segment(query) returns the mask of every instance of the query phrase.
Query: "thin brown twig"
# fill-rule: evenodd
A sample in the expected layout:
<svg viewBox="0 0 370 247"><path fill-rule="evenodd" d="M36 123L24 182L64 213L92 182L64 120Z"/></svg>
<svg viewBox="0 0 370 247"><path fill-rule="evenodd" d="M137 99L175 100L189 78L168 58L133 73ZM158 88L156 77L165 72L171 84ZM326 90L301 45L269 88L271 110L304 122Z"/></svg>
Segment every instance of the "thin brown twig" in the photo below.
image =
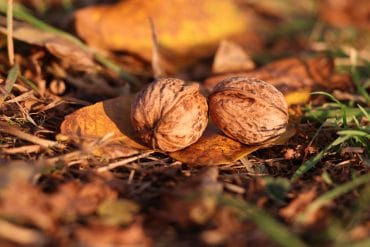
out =
<svg viewBox="0 0 370 247"><path fill-rule="evenodd" d="M154 150L150 150L150 151L145 152L139 155L121 160L110 164L106 166L101 167L96 169L97 172L103 172L111 170L118 167L123 166L129 163L145 157L146 157L151 154L155 152Z"/></svg>
<svg viewBox="0 0 370 247"><path fill-rule="evenodd" d="M37 245L37 246L41 245L45 242L45 238L38 232L37 231L18 226L4 220L0 220L0 237L11 241L18 244L25 245Z"/></svg>
<svg viewBox="0 0 370 247"><path fill-rule="evenodd" d="M53 164L58 161L62 160L69 164L67 165L69 166L73 164L76 164L91 157L92 157L94 151L107 145L112 142L112 134L106 134L106 135L87 144L80 149L82 150L77 150L72 152L47 159L46 162L48 164Z"/></svg>
<svg viewBox="0 0 370 247"><path fill-rule="evenodd" d="M30 134L26 133L23 131L14 126L9 125L9 124L4 122L0 122L0 132L13 135L23 140L25 140L35 144L39 145L44 148L49 148L53 147L62 148L66 147L64 145L54 141L46 140Z"/></svg>
<svg viewBox="0 0 370 247"><path fill-rule="evenodd" d="M149 18L149 22L151 30L152 44L152 68L154 76L154 78L159 79L157 78L163 77L166 75L162 67L161 66L161 57L159 48L159 44L157 35L157 31L153 20L152 18Z"/></svg>
<svg viewBox="0 0 370 247"><path fill-rule="evenodd" d="M3 153L10 154L28 153L38 153L41 149L40 145L28 145L24 146L11 148L3 148L2 151Z"/></svg>
<svg viewBox="0 0 370 247"><path fill-rule="evenodd" d="M13 33L13 0L8 0L7 11L7 46L9 63L12 67L14 64L14 52Z"/></svg>

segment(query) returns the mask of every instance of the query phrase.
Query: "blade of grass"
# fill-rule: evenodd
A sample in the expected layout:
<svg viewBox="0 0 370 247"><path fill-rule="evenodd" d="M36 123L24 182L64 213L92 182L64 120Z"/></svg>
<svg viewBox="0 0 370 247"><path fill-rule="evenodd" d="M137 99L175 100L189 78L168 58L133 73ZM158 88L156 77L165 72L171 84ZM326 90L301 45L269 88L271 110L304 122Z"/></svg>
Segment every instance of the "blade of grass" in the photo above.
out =
<svg viewBox="0 0 370 247"><path fill-rule="evenodd" d="M370 115L361 105L357 105L358 107L367 119L369 122L370 120Z"/></svg>
<svg viewBox="0 0 370 247"><path fill-rule="evenodd" d="M352 137L350 136L339 136L339 137L326 147L320 152L312 158L304 162L296 171L293 175L291 179L291 181L293 181L300 177L308 171L314 167L315 167L318 162L324 157L325 153L335 146L336 146L344 142L350 138Z"/></svg>
<svg viewBox="0 0 370 247"><path fill-rule="evenodd" d="M341 114L343 113L341 109L337 109L322 107L318 107L306 112L303 119L307 120L323 122L328 119L334 119L338 118L343 115ZM370 108L363 108L363 110L362 110L358 108L347 107L346 112L346 117L348 122L351 122L353 119L353 117L360 118L364 115L365 115L363 111L366 111L368 115L369 113L370 115Z"/></svg>
<svg viewBox="0 0 370 247"><path fill-rule="evenodd" d="M312 92L311 95L323 95L328 97L339 106L342 107L346 107L345 105L338 100L332 95L329 93L321 91L317 91L319 92Z"/></svg>
<svg viewBox="0 0 370 247"><path fill-rule="evenodd" d="M370 174L366 174L356 178L353 180L345 183L327 192L319 197L310 204L302 214L298 217L298 221L300 222L304 222L307 218L310 215L315 211L335 199L349 192L355 188L359 186L370 182Z"/></svg>
<svg viewBox="0 0 370 247"><path fill-rule="evenodd" d="M306 246L304 242L292 233L283 225L278 222L264 211L240 199L232 198L233 197L221 196L220 199L220 203L226 206L229 206L238 210L242 217L252 220L260 229L274 241L281 246L292 247L290 246L298 247L302 247Z"/></svg>
<svg viewBox="0 0 370 247"><path fill-rule="evenodd" d="M27 78L22 75L20 75L18 76L19 80L20 80L24 83L30 86L35 92L39 93L39 90L36 84L31 80Z"/></svg>
<svg viewBox="0 0 370 247"><path fill-rule="evenodd" d="M5 96L7 97L10 93L11 92L14 85L18 76L19 72L19 68L16 64L14 67L13 65L11 69L10 69L7 77L5 86L6 94Z"/></svg>
<svg viewBox="0 0 370 247"><path fill-rule="evenodd" d="M350 129L348 130L343 130L336 132L340 135L343 136L347 135L348 136L357 137L361 137L370 138L370 133L367 132L363 130Z"/></svg>
<svg viewBox="0 0 370 247"><path fill-rule="evenodd" d="M340 107L342 112L342 118L344 127L346 127L348 126L347 115L347 108L349 108L334 97L334 96L326 92L319 91L321 92L314 92L310 94L315 95L323 95L328 97Z"/></svg>
<svg viewBox="0 0 370 247"><path fill-rule="evenodd" d="M137 78L125 71L117 64L108 58L94 51L94 52L80 40L74 36L70 34L45 23L32 15L30 11L22 5L15 2L13 8L13 13L14 17L18 19L26 22L39 29L44 31L53 33L61 37L66 39L79 47L85 51L92 53L97 61L109 69L116 73L129 82L136 88L140 88L141 84ZM0 12L6 13L7 5L6 1L0 1Z"/></svg>
<svg viewBox="0 0 370 247"><path fill-rule="evenodd" d="M352 78L354 83L355 83L356 88L359 94L363 96L368 104L370 103L370 96L366 89L362 84L361 86L360 78L360 74L356 68L354 67L351 71Z"/></svg>

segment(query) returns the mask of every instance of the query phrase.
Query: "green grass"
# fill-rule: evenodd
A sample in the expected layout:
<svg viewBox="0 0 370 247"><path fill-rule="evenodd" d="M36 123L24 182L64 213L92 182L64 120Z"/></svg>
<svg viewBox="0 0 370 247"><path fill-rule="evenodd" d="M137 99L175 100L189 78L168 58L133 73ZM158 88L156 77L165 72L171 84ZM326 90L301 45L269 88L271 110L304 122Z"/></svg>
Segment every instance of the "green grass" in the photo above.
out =
<svg viewBox="0 0 370 247"><path fill-rule="evenodd" d="M258 227L262 231L268 236L275 242L281 246L290 247L303 247L307 245L285 226L277 221L271 216L263 210L252 205L243 200L226 196L220 197L220 204L226 206L231 207L237 210L241 217L253 221Z"/></svg>

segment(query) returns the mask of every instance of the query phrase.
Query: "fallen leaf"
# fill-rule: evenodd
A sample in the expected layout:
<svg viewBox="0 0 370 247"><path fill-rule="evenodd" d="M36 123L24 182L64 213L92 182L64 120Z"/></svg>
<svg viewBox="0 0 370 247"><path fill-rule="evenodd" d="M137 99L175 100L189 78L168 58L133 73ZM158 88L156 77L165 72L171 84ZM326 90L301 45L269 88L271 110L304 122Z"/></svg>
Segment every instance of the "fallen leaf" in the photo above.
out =
<svg viewBox="0 0 370 247"><path fill-rule="evenodd" d="M190 178L183 183L179 185L163 196L163 202L166 206L166 217L182 226L185 226L191 223L201 224L205 223L214 215L217 204L218 197L222 192L222 185L217 180L219 172L217 167L210 167L203 171L199 174Z"/></svg>
<svg viewBox="0 0 370 247"><path fill-rule="evenodd" d="M48 197L38 188L33 184L31 182L32 177L36 174L37 170L32 163L20 162L12 162L0 168L0 182L1 180L0 189L0 217L4 219L11 219L11 221L19 223L32 225L44 230L53 230L56 226L56 221L49 212L49 206L47 201Z"/></svg>
<svg viewBox="0 0 370 247"><path fill-rule="evenodd" d="M266 65L256 70L248 72L223 74L225 75L212 76L205 81L205 86L208 91L212 91L213 87L226 78L232 76L245 76L257 78L265 81L273 85L278 89L286 96L288 103L295 104L301 104L306 102L309 98L309 92L313 90L322 89L331 91L335 89L340 89L346 91L351 91L354 87L353 83L348 75L334 73L334 62L331 58L321 57L307 59L289 58L281 59Z"/></svg>
<svg viewBox="0 0 370 247"><path fill-rule="evenodd" d="M29 44L45 47L49 52L61 60L65 67L74 69L76 71L89 71L97 67L93 59L92 54L84 50L80 47L72 42L66 39L60 37L53 33L44 31L33 27L29 24L16 21L14 21L13 30L13 37L18 40L20 40ZM5 17L0 16L0 32L6 35L6 21Z"/></svg>
<svg viewBox="0 0 370 247"><path fill-rule="evenodd" d="M248 17L243 15L235 3L230 0L221 0L217 1L207 0L170 0L166 1L158 0L147 1L130 0L111 5L94 6L79 10L76 14L76 31L89 45L109 50L122 50L137 54L148 60L151 59L152 42L149 18L153 19L158 35L159 45L168 51L172 57L172 64L187 64L193 60L202 57L212 55L220 41L226 38L241 35L253 40L256 35ZM259 44L255 41L250 41L255 44Z"/></svg>
<svg viewBox="0 0 370 247"><path fill-rule="evenodd" d="M94 179L87 183L82 183L78 181L73 181L63 184L57 188L59 190L48 198L49 210L55 217L62 219L66 221L74 219L78 216L85 216L96 213L99 207L104 201L108 200L112 200L112 201L117 199L117 192L110 187L106 181L95 176Z"/></svg>
<svg viewBox="0 0 370 247"><path fill-rule="evenodd" d="M319 17L323 20L334 26L344 28L342 27L355 26L364 29L370 30L370 21L369 17L370 13L370 2L367 0L351 0L341 1L326 0L318 2L319 12Z"/></svg>
<svg viewBox="0 0 370 247"><path fill-rule="evenodd" d="M212 68L212 72L216 74L219 73L228 73L233 72L253 70L256 67L253 61L242 47L235 43L230 41L224 40L220 44L216 52Z"/></svg>
<svg viewBox="0 0 370 247"><path fill-rule="evenodd" d="M150 238L146 235L143 228L141 224L136 223L125 228L121 228L114 226L99 225L90 227L82 226L76 229L75 229L74 233L80 246L100 247L103 246L134 246L141 247L152 246Z"/></svg>
<svg viewBox="0 0 370 247"><path fill-rule="evenodd" d="M261 145L251 146L253 145L246 145L236 141L224 135L211 123L208 126L201 138L195 143L184 149L175 152L169 153L169 156L184 163L191 164L214 165L228 164L232 163L257 150L270 146L283 144L295 134L295 124L291 120L287 130L287 131L281 135L278 139L272 141Z"/></svg>
<svg viewBox="0 0 370 247"><path fill-rule="evenodd" d="M286 220L290 222L294 220L300 213L304 211L307 206L314 200L317 195L316 188L312 188L314 189L311 189L301 193L293 200L286 206L280 209L279 214L281 216Z"/></svg>
<svg viewBox="0 0 370 247"><path fill-rule="evenodd" d="M100 216L105 224L112 225L127 225L131 223L134 219L135 214L139 211L139 207L135 202L128 200L123 199L115 200L108 200L110 199L103 201L99 206L98 210L97 211L98 215Z"/></svg>
<svg viewBox="0 0 370 247"><path fill-rule="evenodd" d="M61 134L68 136L74 140L79 140L80 138L89 139L100 138L108 134L113 134L114 139L123 146L138 149L149 149L141 144L135 135L134 130L131 125L130 118L130 110L132 97L128 96L119 97L100 102L90 106L84 107L67 116L61 126Z"/></svg>
<svg viewBox="0 0 370 247"><path fill-rule="evenodd" d="M91 139L100 138L108 134L113 134L113 137L116 142L112 142L112 145L122 145L122 148L130 148L138 150L150 149L142 145L135 134L130 121L130 105L133 97L127 96L122 96L97 103L93 105L82 108L67 116L61 126L61 134L68 136L73 140L78 141L81 139ZM295 134L295 126L297 122L296 116L292 116L287 131L277 139L263 145L257 146L250 146L242 144L229 138L224 135L211 123L210 123L200 139L195 143L184 149L176 152L168 153L172 158L188 164L195 164L214 165L231 163L252 152L265 147L284 143Z"/></svg>

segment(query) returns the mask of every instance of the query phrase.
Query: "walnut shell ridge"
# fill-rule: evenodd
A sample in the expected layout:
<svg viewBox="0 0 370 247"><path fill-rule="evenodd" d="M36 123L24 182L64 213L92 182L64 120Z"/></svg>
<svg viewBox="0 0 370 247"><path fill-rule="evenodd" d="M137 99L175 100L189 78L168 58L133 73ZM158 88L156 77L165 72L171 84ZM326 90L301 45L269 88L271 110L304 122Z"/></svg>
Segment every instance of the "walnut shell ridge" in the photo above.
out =
<svg viewBox="0 0 370 247"><path fill-rule="evenodd" d="M134 128L142 141L154 149L158 149L170 152L182 149L194 143L200 138L206 127L208 122L208 107L206 98L199 92L199 84L195 83L187 83L179 79L173 78L164 78L155 81L149 85L139 93L131 106L131 121Z"/></svg>
<svg viewBox="0 0 370 247"><path fill-rule="evenodd" d="M224 134L233 139L245 144L252 145L262 144L277 138L286 131L289 117L288 112L288 107L283 94L270 84L258 79L245 77L232 77L219 82L209 97L209 109L211 118L216 125Z"/></svg>

